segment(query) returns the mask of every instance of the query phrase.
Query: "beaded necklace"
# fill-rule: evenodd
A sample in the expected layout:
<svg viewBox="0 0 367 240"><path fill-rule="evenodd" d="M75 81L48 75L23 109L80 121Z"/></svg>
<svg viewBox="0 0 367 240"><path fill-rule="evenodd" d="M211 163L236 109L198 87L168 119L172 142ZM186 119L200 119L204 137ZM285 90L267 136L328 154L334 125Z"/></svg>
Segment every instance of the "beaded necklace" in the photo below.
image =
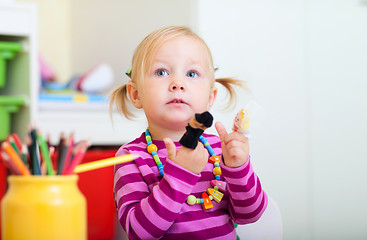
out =
<svg viewBox="0 0 367 240"><path fill-rule="evenodd" d="M193 195L189 195L186 201L188 205L201 204L205 210L214 207L211 200L215 199L214 200L219 203L223 197L223 193L226 188L226 183L220 180L221 173L221 169L219 164L220 160L220 156L217 156L205 137L201 136L199 139L207 150L210 156L208 161L214 165L213 171L214 179L210 183L214 188L207 188L207 193L203 191L201 198L197 198ZM152 141L150 133L148 127L145 132L145 136L148 147L147 148L148 153L152 155L154 160L157 165L159 172L162 177L164 176L163 169L163 165L157 153L158 149L156 145ZM222 192L218 191L221 190Z"/></svg>
<svg viewBox="0 0 367 240"><path fill-rule="evenodd" d="M150 153L152 155L155 162L159 170L160 175L163 177L164 175L163 170L163 166L157 153L158 148L157 147L156 145L152 143L152 141L150 133L148 127L145 132L146 141L148 145L147 149L148 153Z"/></svg>

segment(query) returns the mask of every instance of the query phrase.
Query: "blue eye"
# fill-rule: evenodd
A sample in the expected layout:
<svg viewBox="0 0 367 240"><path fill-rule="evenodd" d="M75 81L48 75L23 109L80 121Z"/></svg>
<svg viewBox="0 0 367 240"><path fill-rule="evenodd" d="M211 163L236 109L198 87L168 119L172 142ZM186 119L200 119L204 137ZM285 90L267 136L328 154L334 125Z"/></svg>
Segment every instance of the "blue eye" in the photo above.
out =
<svg viewBox="0 0 367 240"><path fill-rule="evenodd" d="M192 78L197 78L198 76L198 75L195 71L191 71L187 73L186 76Z"/></svg>
<svg viewBox="0 0 367 240"><path fill-rule="evenodd" d="M168 74L165 70L161 69L160 69L156 71L156 75L159 76L167 76Z"/></svg>

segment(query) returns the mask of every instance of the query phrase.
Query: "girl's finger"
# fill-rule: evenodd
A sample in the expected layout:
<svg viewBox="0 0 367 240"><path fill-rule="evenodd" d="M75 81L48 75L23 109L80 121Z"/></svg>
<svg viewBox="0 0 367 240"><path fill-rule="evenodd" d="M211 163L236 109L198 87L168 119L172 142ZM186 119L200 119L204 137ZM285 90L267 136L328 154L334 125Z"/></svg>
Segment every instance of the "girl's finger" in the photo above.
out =
<svg viewBox="0 0 367 240"><path fill-rule="evenodd" d="M170 160L174 161L176 157L176 147L173 141L169 138L164 138L163 140L165 144L167 151L167 156Z"/></svg>
<svg viewBox="0 0 367 240"><path fill-rule="evenodd" d="M222 140L220 141L224 141L225 137L229 134L228 133L225 128L223 124L220 122L216 122L215 125L215 127L218 133L219 137Z"/></svg>

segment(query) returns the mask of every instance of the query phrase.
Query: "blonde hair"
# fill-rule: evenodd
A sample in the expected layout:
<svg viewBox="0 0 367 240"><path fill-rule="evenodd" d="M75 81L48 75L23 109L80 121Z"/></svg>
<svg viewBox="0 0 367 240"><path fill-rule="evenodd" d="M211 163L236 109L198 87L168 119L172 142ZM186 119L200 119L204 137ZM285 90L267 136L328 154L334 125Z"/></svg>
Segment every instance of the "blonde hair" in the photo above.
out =
<svg viewBox="0 0 367 240"><path fill-rule="evenodd" d="M182 36L192 37L202 43L205 47L208 53L209 73L210 78L213 79L213 87L215 82L218 82L226 88L230 97L228 104L228 106L232 104L236 97L236 93L234 89L233 85L245 88L244 82L233 78L221 78L215 79L214 74L215 70L211 53L207 45L203 39L186 27L182 26L171 26L169 27L165 27L157 30L148 35L137 47L134 53L132 61L132 68L130 75L131 81L137 84L141 83L144 79L145 74L151 66L155 55L158 50L163 44L171 39ZM111 116L112 114L113 105L116 105L117 111L123 114L128 120L136 116L132 113L128 104L130 101L128 95L126 84L124 84L111 91L110 96L109 111Z"/></svg>

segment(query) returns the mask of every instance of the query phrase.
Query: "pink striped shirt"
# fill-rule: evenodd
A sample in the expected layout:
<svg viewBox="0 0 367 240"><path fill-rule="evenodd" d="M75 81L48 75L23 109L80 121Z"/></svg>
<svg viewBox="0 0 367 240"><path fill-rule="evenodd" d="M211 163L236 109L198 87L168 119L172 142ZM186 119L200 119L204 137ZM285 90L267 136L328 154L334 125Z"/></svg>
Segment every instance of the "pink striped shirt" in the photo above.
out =
<svg viewBox="0 0 367 240"><path fill-rule="evenodd" d="M237 239L233 221L238 224L245 224L254 222L260 218L267 205L267 197L261 186L259 179L253 170L250 161L238 168L230 168L221 163L222 174L221 179L227 181L227 188L220 203L213 201L213 208L204 211L200 203L191 206L186 203L186 199L191 194L200 199L202 193L211 188L210 181L214 179L213 172L213 164L209 163L199 175L193 174L167 158L167 152L163 141L152 140L158 148L158 154L164 167L164 177L160 176L157 166L152 157L146 150L147 144L143 133L140 137L120 148L116 154L118 156L130 153L141 155L132 162L121 164L115 166L114 186L114 195L120 223L130 239L213 239ZM208 141L217 155L221 155L221 143L217 136L204 134ZM178 148L182 145L175 143Z"/></svg>

